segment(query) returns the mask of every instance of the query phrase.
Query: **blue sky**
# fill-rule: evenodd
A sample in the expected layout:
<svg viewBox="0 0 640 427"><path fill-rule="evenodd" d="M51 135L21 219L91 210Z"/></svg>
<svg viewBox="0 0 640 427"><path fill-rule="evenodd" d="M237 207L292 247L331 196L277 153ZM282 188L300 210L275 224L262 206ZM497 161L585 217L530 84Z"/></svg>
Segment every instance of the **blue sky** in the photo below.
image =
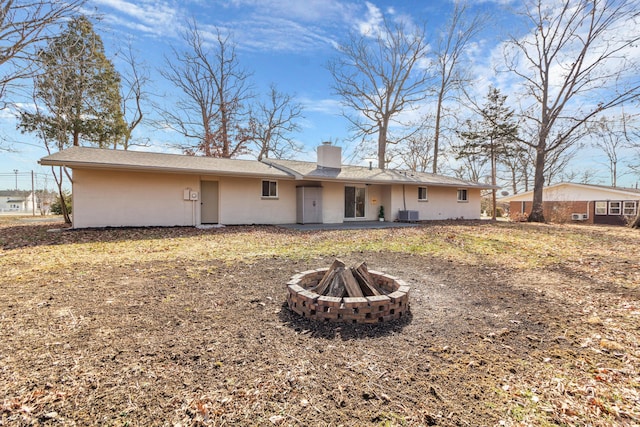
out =
<svg viewBox="0 0 640 427"><path fill-rule="evenodd" d="M94 29L102 36L108 56L112 56L130 42L134 52L148 70L151 79L145 89L150 95L146 108L149 118L158 118L151 108L151 102L170 106L175 90L164 81L158 71L173 47L182 49L181 35L188 20L195 18L201 30L205 32L218 28L233 35L240 63L252 74L255 93L265 93L270 83L275 83L280 91L293 95L304 107L304 119L300 121L303 130L294 137L305 146L305 152L298 157L307 160L315 158L314 148L323 141L330 140L342 146L346 157L355 152L355 144L348 141L348 123L340 115L339 99L331 92L331 77L325 66L329 58L336 54L335 46L343 40L350 31L358 31L379 21L382 15L401 17L418 22L426 21L428 30L434 37L443 26L453 6L451 1L406 0L402 1L316 0L88 0L84 12L101 17ZM509 85L494 74L493 66L502 42L511 33L519 31L514 11L520 2L506 0L480 0L468 2L472 11L482 12L489 18L487 27L475 42L470 59L473 74L478 80L473 89L483 97L490 83L504 88L503 93L508 94ZM14 117L7 111L0 113L0 132L8 138L15 153L0 153L0 189L13 187L12 171L16 169L27 179L27 171L47 172L36 163L46 152L33 135L16 133ZM142 125L133 136L148 138L152 146L143 149L153 151L178 152L171 146L180 139L177 134ZM602 168L601 183L608 184L606 170L591 153L587 156L577 156L572 168L591 167ZM628 176L619 179L632 186L638 177ZM115 57L114 62L118 69L124 65Z"/></svg>

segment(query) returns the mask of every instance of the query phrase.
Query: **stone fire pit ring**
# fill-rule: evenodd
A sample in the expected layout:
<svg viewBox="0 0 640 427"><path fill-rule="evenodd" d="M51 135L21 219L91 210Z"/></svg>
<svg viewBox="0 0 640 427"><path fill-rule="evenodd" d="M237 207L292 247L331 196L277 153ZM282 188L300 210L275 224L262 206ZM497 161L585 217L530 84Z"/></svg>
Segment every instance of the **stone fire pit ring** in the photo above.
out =
<svg viewBox="0 0 640 427"><path fill-rule="evenodd" d="M403 318L410 312L409 295L409 286L399 278L369 269L370 275L376 283L386 294L377 296L355 297L337 297L321 295L307 289L317 285L329 268L322 268L302 272L293 276L287 284L288 291L287 300L288 306L292 311L305 318L328 322L375 324Z"/></svg>

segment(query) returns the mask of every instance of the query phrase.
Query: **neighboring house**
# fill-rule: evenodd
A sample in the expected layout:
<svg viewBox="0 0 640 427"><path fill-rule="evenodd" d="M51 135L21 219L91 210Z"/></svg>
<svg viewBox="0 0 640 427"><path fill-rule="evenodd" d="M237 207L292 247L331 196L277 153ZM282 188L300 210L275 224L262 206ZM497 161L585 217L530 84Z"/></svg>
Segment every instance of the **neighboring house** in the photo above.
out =
<svg viewBox="0 0 640 427"><path fill-rule="evenodd" d="M405 220L480 219L480 191L490 186L439 175L341 165L341 148L324 143L318 149L318 162L310 162L266 159L262 161L212 158L168 154L75 147L41 158L40 165L66 166L73 171L73 228L116 226L197 226L203 224L223 224L230 225L251 224L338 223L357 220L377 221L380 206L384 206L385 221Z"/></svg>
<svg viewBox="0 0 640 427"><path fill-rule="evenodd" d="M17 190L6 190L4 191L0 191L0 213L4 213L8 212L15 213L32 213L35 201L36 205L38 200L31 191Z"/></svg>
<svg viewBox="0 0 640 427"><path fill-rule="evenodd" d="M545 219L554 222L570 222L594 224L603 224L622 225L626 224L628 219L637 216L640 203L640 189L617 188L595 185L571 183L559 183L543 188L543 212ZM499 202L508 203L510 217L515 220L524 219L531 212L533 196L533 191L523 193L501 198Z"/></svg>

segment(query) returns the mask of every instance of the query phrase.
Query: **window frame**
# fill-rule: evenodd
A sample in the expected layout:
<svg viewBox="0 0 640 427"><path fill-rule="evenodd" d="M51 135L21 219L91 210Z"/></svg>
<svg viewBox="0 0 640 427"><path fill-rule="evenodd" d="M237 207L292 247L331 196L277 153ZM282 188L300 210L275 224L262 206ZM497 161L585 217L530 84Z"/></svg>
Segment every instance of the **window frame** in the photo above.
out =
<svg viewBox="0 0 640 427"><path fill-rule="evenodd" d="M426 187L421 187L423 186L419 187L418 188L418 201L423 202L429 201L428 200L428 188ZM424 195L424 197L421 197L421 193L423 189Z"/></svg>
<svg viewBox="0 0 640 427"><path fill-rule="evenodd" d="M469 189L457 189L457 202L462 203L466 203L469 201L468 190ZM461 197L461 195L464 195L464 197Z"/></svg>
<svg viewBox="0 0 640 427"><path fill-rule="evenodd" d="M261 182L261 195L262 199L277 199L278 197L278 181L263 179ZM273 184L274 193L276 194L272 194L271 189L272 191L272 186ZM267 194L265 194L265 189L267 189ZM268 183L266 188L265 183Z"/></svg>
<svg viewBox="0 0 640 427"><path fill-rule="evenodd" d="M608 214L611 215L621 215L622 211L622 202L620 201L609 201L608 204ZM614 204L617 204L617 207L613 207Z"/></svg>
<svg viewBox="0 0 640 427"><path fill-rule="evenodd" d="M626 216L636 216L638 211L638 209L637 211L638 205L637 201L623 201L622 204L622 214Z"/></svg>
<svg viewBox="0 0 640 427"><path fill-rule="evenodd" d="M594 214L596 215L603 216L607 215L608 211L608 203L605 201L596 201L595 203L594 210Z"/></svg>

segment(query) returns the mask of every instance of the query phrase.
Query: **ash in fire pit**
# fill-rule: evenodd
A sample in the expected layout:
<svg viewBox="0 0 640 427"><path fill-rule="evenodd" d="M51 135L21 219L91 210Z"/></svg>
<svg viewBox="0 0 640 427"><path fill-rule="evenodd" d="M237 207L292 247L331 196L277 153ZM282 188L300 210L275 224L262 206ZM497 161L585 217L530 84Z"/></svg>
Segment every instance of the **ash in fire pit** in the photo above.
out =
<svg viewBox="0 0 640 427"><path fill-rule="evenodd" d="M329 268L306 271L293 276L287 284L288 290L287 304L291 310L304 317L316 320L355 323L378 323L401 318L409 313L409 288L404 281L386 274L368 269L365 262L347 268L345 263L336 259Z"/></svg>

